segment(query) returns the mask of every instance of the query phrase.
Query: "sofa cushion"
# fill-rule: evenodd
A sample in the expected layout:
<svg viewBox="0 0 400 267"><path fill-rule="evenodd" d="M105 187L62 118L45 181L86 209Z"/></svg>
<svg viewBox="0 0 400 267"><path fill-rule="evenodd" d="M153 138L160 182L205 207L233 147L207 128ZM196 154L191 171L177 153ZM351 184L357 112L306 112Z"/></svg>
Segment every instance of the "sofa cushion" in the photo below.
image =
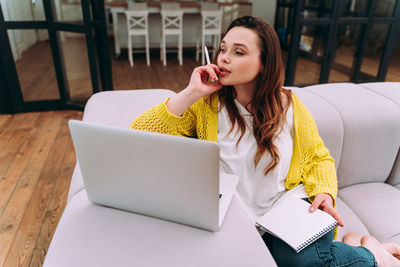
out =
<svg viewBox="0 0 400 267"><path fill-rule="evenodd" d="M79 165L79 163L77 162L74 169L73 173L69 190L68 195L68 201L75 195L79 192L85 188Z"/></svg>
<svg viewBox="0 0 400 267"><path fill-rule="evenodd" d="M381 83L377 83L370 83L358 84L365 88L383 96L391 100L400 106L400 82L389 82ZM395 186L400 189L400 149L395 163L387 181L386 182Z"/></svg>
<svg viewBox="0 0 400 267"><path fill-rule="evenodd" d="M217 232L212 232L153 218L93 204L88 199L86 190L82 190L71 198L63 214L50 245L45 261L44 266L70 267L91 266L208 266L276 266L267 248L238 200L234 197L227 213L221 230Z"/></svg>
<svg viewBox="0 0 400 267"><path fill-rule="evenodd" d="M367 183L354 185L343 188L339 191L339 196L354 212L361 220L367 228L368 232L382 242L398 240L399 242L400 230L400 191L389 184L377 182L379 183Z"/></svg>
<svg viewBox="0 0 400 267"><path fill-rule="evenodd" d="M374 92L358 85L346 83L338 83L336 84L327 84L311 86L304 88L324 98L336 108L342 119L344 130L343 146L338 171L338 180L339 188L363 182L384 182L391 172L400 144L400 106L388 98Z"/></svg>
<svg viewBox="0 0 400 267"><path fill-rule="evenodd" d="M399 189L400 189L400 150L399 148L399 152L396 158L394 165L390 174L386 182L394 186Z"/></svg>
<svg viewBox="0 0 400 267"><path fill-rule="evenodd" d="M336 203L336 208L344 223L344 227L338 227L338 232L336 240L338 241L342 241L344 235L351 232L357 233L361 235L368 235L369 233L368 231L360 219L343 200L338 197L337 196Z"/></svg>
<svg viewBox="0 0 400 267"><path fill-rule="evenodd" d="M376 93L386 97L399 105L400 105L400 82L387 82L383 83L381 82L377 82L375 83L366 83L358 84L358 85L363 87Z"/></svg>

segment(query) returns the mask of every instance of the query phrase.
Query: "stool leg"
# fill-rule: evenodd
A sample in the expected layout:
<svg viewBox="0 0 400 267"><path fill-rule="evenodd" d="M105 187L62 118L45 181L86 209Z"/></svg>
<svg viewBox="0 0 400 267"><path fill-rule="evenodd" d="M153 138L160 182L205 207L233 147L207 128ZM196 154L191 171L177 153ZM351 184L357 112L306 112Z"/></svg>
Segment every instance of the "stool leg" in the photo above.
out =
<svg viewBox="0 0 400 267"><path fill-rule="evenodd" d="M162 61L162 57L163 53L162 48L163 36L161 33L160 38L160 61Z"/></svg>
<svg viewBox="0 0 400 267"><path fill-rule="evenodd" d="M205 40L205 36L206 35L202 34L202 44L201 49L202 61L202 65L205 65L205 56L204 52Z"/></svg>
<svg viewBox="0 0 400 267"><path fill-rule="evenodd" d="M167 36L163 35L163 42L162 46L163 44L163 50L162 48L163 54L163 65L165 66L167 65L166 54L166 37Z"/></svg>
<svg viewBox="0 0 400 267"><path fill-rule="evenodd" d="M132 68L133 66L133 62L132 51L133 53L132 48L132 44L131 40L132 36L128 35L128 54L130 65Z"/></svg>
<svg viewBox="0 0 400 267"><path fill-rule="evenodd" d="M217 37L214 35L212 35L213 48L213 52L212 54L213 58L215 57L217 49L218 44L217 43Z"/></svg>
<svg viewBox="0 0 400 267"><path fill-rule="evenodd" d="M150 66L150 60L149 45L149 38L148 33L146 36L145 34L146 42L146 56L147 66Z"/></svg>
<svg viewBox="0 0 400 267"><path fill-rule="evenodd" d="M178 55L179 63L182 67L183 62L182 53L182 32L179 36L179 46Z"/></svg>
<svg viewBox="0 0 400 267"><path fill-rule="evenodd" d="M219 33L216 38L216 49L215 53L216 53L220 46L221 39L221 35Z"/></svg>
<svg viewBox="0 0 400 267"><path fill-rule="evenodd" d="M195 56L196 61L199 61L199 54L202 52L199 50L200 40L200 35L197 35L196 40L196 58Z"/></svg>

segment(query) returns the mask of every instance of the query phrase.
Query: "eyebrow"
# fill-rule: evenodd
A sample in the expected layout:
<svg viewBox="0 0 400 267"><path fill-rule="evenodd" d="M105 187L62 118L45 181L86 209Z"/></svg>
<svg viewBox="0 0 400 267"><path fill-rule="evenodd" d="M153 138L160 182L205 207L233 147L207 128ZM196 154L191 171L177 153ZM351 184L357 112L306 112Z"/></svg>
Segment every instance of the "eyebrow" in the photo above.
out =
<svg viewBox="0 0 400 267"><path fill-rule="evenodd" d="M247 46L243 44L239 43L233 43L233 46L242 47L246 49L247 49ZM225 44L227 43L223 40L222 39L221 44Z"/></svg>

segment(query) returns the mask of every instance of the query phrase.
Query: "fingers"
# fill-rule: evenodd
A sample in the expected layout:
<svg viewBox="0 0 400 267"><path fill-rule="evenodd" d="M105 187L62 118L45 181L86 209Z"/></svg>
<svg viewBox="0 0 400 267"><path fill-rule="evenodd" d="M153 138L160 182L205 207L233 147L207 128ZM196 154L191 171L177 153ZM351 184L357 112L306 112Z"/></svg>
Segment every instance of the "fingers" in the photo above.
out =
<svg viewBox="0 0 400 267"><path fill-rule="evenodd" d="M212 85L214 91L216 91L222 88L223 86L221 83L217 82L216 83Z"/></svg>
<svg viewBox="0 0 400 267"><path fill-rule="evenodd" d="M208 65L197 67L199 68L195 68L200 72L202 78L208 77L208 80L218 81L219 67L214 64L208 64Z"/></svg>
<svg viewBox="0 0 400 267"><path fill-rule="evenodd" d="M343 221L340 216L336 209L333 207L333 203L332 199L329 195L325 194L321 194L316 196L315 196L314 200L309 209L311 213L312 211L313 213L316 209L320 208L325 212L329 214L338 222L341 227L345 226L344 225Z"/></svg>
<svg viewBox="0 0 400 267"><path fill-rule="evenodd" d="M320 198L317 195L314 200L309 209L310 212L313 212L318 209L321 204L322 203L324 199Z"/></svg>
<svg viewBox="0 0 400 267"><path fill-rule="evenodd" d="M191 76L187 89L194 90L194 92L202 97L208 95L209 95L222 88L223 86L219 81L218 76L219 70L218 66L213 64L209 64L205 66L200 66L194 69ZM212 78L215 81L211 81Z"/></svg>
<svg viewBox="0 0 400 267"><path fill-rule="evenodd" d="M209 64L209 66L211 66L217 75L220 73L220 70L218 66L214 64Z"/></svg>
<svg viewBox="0 0 400 267"><path fill-rule="evenodd" d="M343 227L344 225L343 221L336 209L332 207L328 206L327 206L322 210L324 211L331 215L339 224L339 226Z"/></svg>

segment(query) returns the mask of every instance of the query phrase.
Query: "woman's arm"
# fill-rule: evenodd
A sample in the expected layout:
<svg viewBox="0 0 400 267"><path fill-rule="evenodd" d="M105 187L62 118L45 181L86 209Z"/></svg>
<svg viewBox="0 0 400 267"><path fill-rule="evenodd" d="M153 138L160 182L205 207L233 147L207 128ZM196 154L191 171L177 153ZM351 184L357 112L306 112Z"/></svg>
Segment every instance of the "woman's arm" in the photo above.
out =
<svg viewBox="0 0 400 267"><path fill-rule="evenodd" d="M189 84L186 88L176 95L170 99L167 104L168 111L172 114L179 117L192 105L198 100L203 97L210 95L221 88L223 86L219 83L214 85L208 83L209 77L217 81L218 79L219 68L213 64L209 64L209 65L197 67L192 73L191 78Z"/></svg>
<svg viewBox="0 0 400 267"><path fill-rule="evenodd" d="M200 98L209 95L218 90L223 86L220 84L212 85L208 83L208 76L217 80L218 67L212 63L208 65L195 68L191 76L190 82L186 88L177 94L142 114L137 117L132 123L130 127L131 129L135 129L184 136L196 136L196 105L194 105Z"/></svg>
<svg viewBox="0 0 400 267"><path fill-rule="evenodd" d="M301 116L300 124L299 137L300 146L302 150L303 160L302 176L306 191L313 203L310 207L310 211L312 212L319 208L330 214L339 222L340 226L343 226L343 222L335 207L335 199L337 195L338 188L337 179L334 161L324 143L318 132L318 129L314 119L305 106L299 101L299 108Z"/></svg>

